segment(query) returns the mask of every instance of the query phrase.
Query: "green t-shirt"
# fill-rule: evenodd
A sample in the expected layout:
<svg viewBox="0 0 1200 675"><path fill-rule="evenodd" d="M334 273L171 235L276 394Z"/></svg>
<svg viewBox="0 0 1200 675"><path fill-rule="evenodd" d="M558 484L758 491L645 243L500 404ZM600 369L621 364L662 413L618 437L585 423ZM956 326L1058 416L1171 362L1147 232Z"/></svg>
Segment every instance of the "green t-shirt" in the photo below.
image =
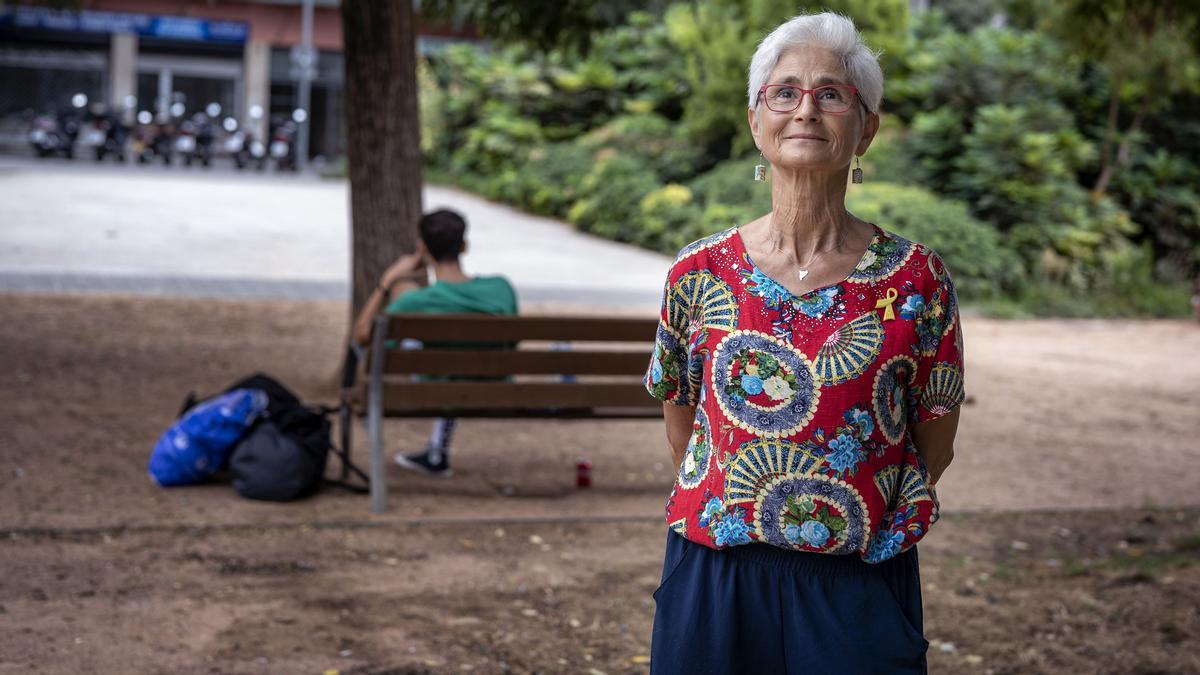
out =
<svg viewBox="0 0 1200 675"><path fill-rule="evenodd" d="M431 285L406 292L398 296L386 307L385 312L390 314L403 313L477 313L499 315L516 315L518 310L515 291L507 279L501 276L483 276L460 282L438 281ZM431 343L423 345L430 349L512 349L516 344L504 342L469 342ZM387 348L395 348L396 344L390 340Z"/></svg>
<svg viewBox="0 0 1200 675"><path fill-rule="evenodd" d="M480 313L500 315L517 315L517 300L515 292L510 283L503 276L480 276L461 282L438 281L428 286L406 292L395 298L385 309L386 313Z"/></svg>

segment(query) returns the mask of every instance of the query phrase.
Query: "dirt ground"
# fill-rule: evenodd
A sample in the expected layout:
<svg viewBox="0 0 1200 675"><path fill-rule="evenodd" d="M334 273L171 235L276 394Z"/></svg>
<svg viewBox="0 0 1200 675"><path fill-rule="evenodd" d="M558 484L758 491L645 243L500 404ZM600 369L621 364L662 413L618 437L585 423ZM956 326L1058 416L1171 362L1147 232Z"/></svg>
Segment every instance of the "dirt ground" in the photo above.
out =
<svg viewBox="0 0 1200 675"><path fill-rule="evenodd" d="M391 511L369 516L365 498L335 490L289 505L250 503L222 484L164 491L153 486L144 472L149 450L189 389L208 394L257 369L272 373L310 401L331 401L347 310L341 303L186 300L8 295L0 304L0 673L248 673L645 672L665 532L660 513L672 478L659 424L648 422L467 421L461 424L450 481L390 472ZM1185 322L1000 321L965 319L969 405L964 408L955 461L938 486L944 517L919 546L931 671L958 673L1200 673L1200 398L1200 326ZM427 422L387 422L387 442L396 449L422 444ZM592 459L594 487L574 488L574 459ZM366 463L360 428L354 453Z"/></svg>

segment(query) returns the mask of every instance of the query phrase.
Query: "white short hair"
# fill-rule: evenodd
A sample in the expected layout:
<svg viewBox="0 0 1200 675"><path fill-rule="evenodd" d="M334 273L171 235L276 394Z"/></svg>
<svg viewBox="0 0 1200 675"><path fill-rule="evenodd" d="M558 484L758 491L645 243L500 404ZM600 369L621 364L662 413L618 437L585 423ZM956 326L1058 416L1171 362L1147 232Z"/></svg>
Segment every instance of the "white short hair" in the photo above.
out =
<svg viewBox="0 0 1200 675"><path fill-rule="evenodd" d="M808 45L821 46L831 50L842 60L851 84L857 87L859 95L869 111L878 113L883 94L883 75L876 53L868 47L851 19L832 12L817 14L801 14L780 25L764 38L755 51L748 70L748 107L753 108L757 105L758 91L788 48Z"/></svg>

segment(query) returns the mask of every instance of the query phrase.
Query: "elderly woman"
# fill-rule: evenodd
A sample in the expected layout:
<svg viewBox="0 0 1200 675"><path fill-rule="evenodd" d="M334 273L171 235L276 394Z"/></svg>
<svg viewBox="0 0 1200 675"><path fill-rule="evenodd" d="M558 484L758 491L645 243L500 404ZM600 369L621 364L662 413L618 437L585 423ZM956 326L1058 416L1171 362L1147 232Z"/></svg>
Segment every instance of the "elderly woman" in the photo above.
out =
<svg viewBox="0 0 1200 675"><path fill-rule="evenodd" d="M658 673L910 673L927 668L916 544L939 517L934 485L951 460L963 387L962 342L954 287L943 261L930 249L853 216L843 205L851 162L866 152L878 128L883 82L880 66L848 18L826 13L798 16L775 29L761 42L749 66L748 128L770 169L772 211L755 220L707 237L682 249L668 274L657 341L645 383L652 395L663 400L668 441L679 471L667 505L668 539L653 631L652 667Z"/></svg>

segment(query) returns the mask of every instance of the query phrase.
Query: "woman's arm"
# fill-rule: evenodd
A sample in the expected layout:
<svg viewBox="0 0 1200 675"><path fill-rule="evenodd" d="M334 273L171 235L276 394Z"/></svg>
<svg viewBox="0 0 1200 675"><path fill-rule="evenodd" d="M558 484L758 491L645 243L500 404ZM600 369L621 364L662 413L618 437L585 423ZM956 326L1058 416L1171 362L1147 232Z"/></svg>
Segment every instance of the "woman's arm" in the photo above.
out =
<svg viewBox="0 0 1200 675"><path fill-rule="evenodd" d="M954 455L953 445L958 427L960 408L956 408L949 413L938 418L919 423L913 429L913 441L929 472L931 484L936 484L942 474L951 462Z"/></svg>
<svg viewBox="0 0 1200 675"><path fill-rule="evenodd" d="M676 471L678 470L683 460L693 429L696 411L696 406L685 406L664 402L663 406L667 438Z"/></svg>

